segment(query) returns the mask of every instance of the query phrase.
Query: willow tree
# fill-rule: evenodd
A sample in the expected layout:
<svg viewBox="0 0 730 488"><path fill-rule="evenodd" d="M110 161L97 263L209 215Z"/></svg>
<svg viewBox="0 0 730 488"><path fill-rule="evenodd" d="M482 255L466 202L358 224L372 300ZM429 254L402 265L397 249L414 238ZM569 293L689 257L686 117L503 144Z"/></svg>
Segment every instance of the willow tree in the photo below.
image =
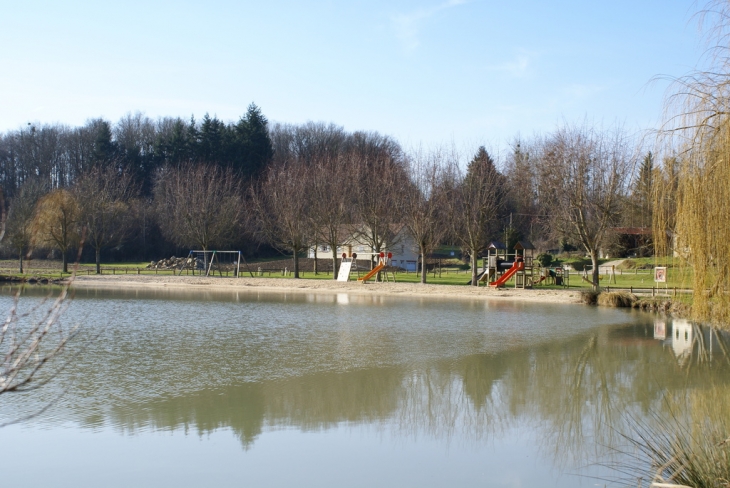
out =
<svg viewBox="0 0 730 488"><path fill-rule="evenodd" d="M42 197L37 203L32 225L33 241L34 246L49 246L57 248L62 253L63 273L68 273L68 250L79 242L80 237L79 228L80 208L76 198L69 190L58 189Z"/></svg>
<svg viewBox="0 0 730 488"><path fill-rule="evenodd" d="M692 271L692 285L694 290L693 309L694 318L700 320L714 319L725 324L730 324L730 301L726 298L730 288L730 0L710 2L699 18L701 26L706 27L706 38L710 47L709 68L705 71L697 71L675 81L675 90L667 102L667 120L664 128L665 140L678 155L680 161L675 175L666 175L656 183L655 204L660 211L655 212L654 225L655 234L664 233L670 225L670 219L676 219L671 246L661 245L657 250L664 253L675 252L685 258Z"/></svg>

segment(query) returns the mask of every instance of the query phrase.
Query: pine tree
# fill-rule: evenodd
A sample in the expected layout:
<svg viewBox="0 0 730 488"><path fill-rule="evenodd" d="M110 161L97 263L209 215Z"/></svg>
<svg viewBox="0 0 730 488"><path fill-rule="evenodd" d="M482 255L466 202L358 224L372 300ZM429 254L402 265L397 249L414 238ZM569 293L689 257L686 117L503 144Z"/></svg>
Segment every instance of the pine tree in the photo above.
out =
<svg viewBox="0 0 730 488"><path fill-rule="evenodd" d="M255 104L251 102L245 116L241 118L235 128L238 150L236 154L234 169L245 177L255 177L266 168L273 158L273 146L269 135L267 119Z"/></svg>
<svg viewBox="0 0 730 488"><path fill-rule="evenodd" d="M635 201L639 215L639 221L642 227L646 227L652 224L652 200L653 178L654 166L652 153L649 152L644 158L641 165L634 189Z"/></svg>
<svg viewBox="0 0 730 488"><path fill-rule="evenodd" d="M114 159L116 155L116 146L112 140L112 133L110 125L107 121L99 120L96 130L96 134L94 142L93 155L94 165L105 166L111 163Z"/></svg>

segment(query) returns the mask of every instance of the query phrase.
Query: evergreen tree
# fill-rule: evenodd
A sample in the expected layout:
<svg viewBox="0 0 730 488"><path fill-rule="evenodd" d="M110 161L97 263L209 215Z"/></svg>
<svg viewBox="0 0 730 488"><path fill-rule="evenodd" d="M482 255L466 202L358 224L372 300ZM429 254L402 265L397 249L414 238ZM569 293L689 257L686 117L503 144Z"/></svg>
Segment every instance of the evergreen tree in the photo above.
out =
<svg viewBox="0 0 730 488"><path fill-rule="evenodd" d="M497 224L505 206L506 183L504 176L497 171L493 160L482 145L468 165L465 177L455 192L451 204L451 222L454 227L453 234L464 249L468 251L471 260L472 286L477 286L478 256L487 246L490 239L497 234Z"/></svg>
<svg viewBox="0 0 730 488"><path fill-rule="evenodd" d="M248 108L246 115L240 119L235 128L236 149L234 159L234 170L246 177L255 177L266 168L273 158L273 146L269 135L267 119L262 113L259 107L252 103Z"/></svg>
<svg viewBox="0 0 730 488"><path fill-rule="evenodd" d="M644 158L641 165L634 189L635 201L640 216L638 222L642 227L646 227L650 225L652 221L652 200L653 178L654 167L653 162L653 156L650 151Z"/></svg>
<svg viewBox="0 0 730 488"><path fill-rule="evenodd" d="M96 124L96 133L94 141L93 155L94 163L95 165L104 166L108 165L115 159L116 153L116 146L112 139L112 133L110 124L106 121L100 119Z"/></svg>
<svg viewBox="0 0 730 488"><path fill-rule="evenodd" d="M214 164L225 167L226 163L223 156L225 152L223 147L224 141L224 135L225 125L216 117L211 118L206 112L200 130L198 150L198 156L199 160Z"/></svg>

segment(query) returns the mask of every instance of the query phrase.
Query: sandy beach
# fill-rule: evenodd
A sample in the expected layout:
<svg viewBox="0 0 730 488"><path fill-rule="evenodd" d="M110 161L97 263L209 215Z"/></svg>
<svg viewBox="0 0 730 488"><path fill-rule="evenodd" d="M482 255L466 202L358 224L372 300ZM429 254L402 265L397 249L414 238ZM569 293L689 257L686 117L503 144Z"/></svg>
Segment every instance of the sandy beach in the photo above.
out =
<svg viewBox="0 0 730 488"><path fill-rule="evenodd" d="M141 288L193 289L200 288L222 290L245 290L314 293L338 293L419 297L432 297L460 299L479 299L521 301L544 303L580 303L580 292L573 290L556 290L504 288L496 289L482 286L478 287L404 283L379 283L339 282L332 280L324 280L273 278L254 278L246 277L236 278L146 275L92 275L75 277L72 287Z"/></svg>

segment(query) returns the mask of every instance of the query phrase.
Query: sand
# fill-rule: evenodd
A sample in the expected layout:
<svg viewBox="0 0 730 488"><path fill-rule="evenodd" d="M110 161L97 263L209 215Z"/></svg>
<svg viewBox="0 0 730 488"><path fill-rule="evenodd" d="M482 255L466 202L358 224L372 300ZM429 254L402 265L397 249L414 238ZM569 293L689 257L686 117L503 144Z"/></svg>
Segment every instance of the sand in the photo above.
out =
<svg viewBox="0 0 730 488"><path fill-rule="evenodd" d="M483 286L477 288L468 286L440 285L408 283L342 282L331 280L296 279L276 278L254 278L246 277L236 278L147 275L92 275L75 277L72 287L137 288L187 289L204 288L208 290L241 290L283 292L363 294L414 297L434 297L452 299L466 299L505 300L544 303L581 303L579 292L574 290L547 290L537 287L533 289L504 288L496 289Z"/></svg>

